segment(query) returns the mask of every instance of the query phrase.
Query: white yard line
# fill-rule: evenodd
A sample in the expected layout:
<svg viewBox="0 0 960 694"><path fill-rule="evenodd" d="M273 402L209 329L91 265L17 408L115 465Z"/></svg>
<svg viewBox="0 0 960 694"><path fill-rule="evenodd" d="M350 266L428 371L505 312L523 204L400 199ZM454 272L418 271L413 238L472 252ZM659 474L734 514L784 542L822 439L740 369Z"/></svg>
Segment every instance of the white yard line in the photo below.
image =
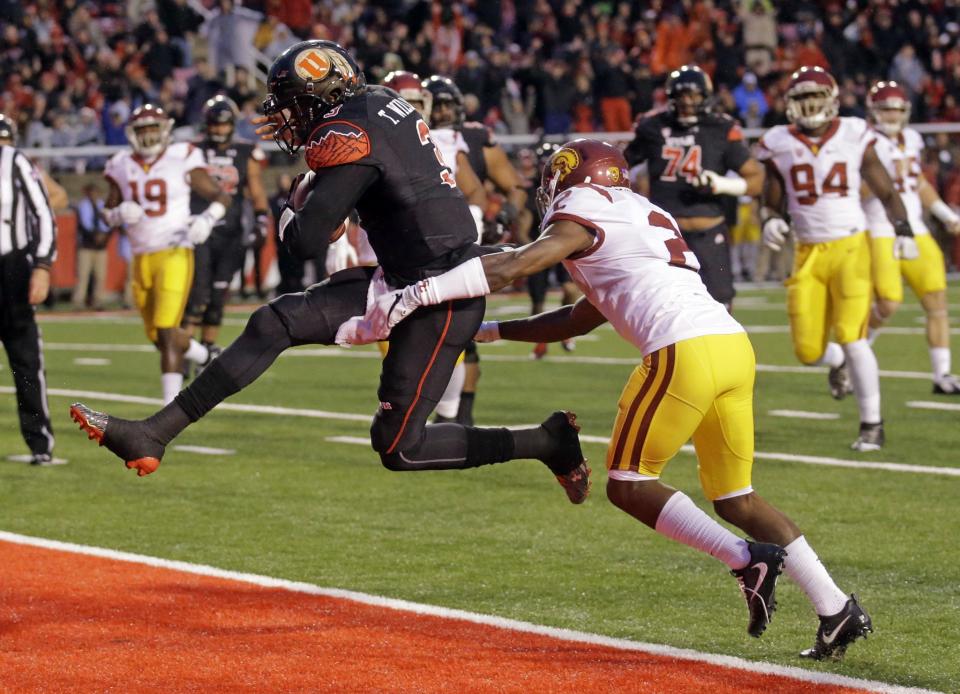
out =
<svg viewBox="0 0 960 694"><path fill-rule="evenodd" d="M178 444L172 446L172 449L177 451L197 453L203 455L232 455L237 452L233 449L229 449L191 445L182 445Z"/></svg>
<svg viewBox="0 0 960 694"><path fill-rule="evenodd" d="M887 462L861 461L799 454L756 451L754 458L787 462L860 469L876 469L889 471L952 476L960 476L960 468L926 466ZM235 403L221 403L216 409L227 411L361 422L369 425L373 414L347 413L301 408ZM105 401L159 406L163 404L160 398L106 392L48 388L48 395L73 399L78 398L92 398ZM583 442L607 445L609 441L608 437L580 434ZM357 437L336 437L340 442L370 444L368 439ZM14 387L0 386L0 393L14 394ZM681 448L683 452L694 453L693 446L688 445Z"/></svg>
<svg viewBox="0 0 960 694"><path fill-rule="evenodd" d="M840 418L840 414L825 412L818 412L784 409L769 410L768 414L773 416L796 419L827 420L835 420Z"/></svg>
<svg viewBox="0 0 960 694"><path fill-rule="evenodd" d="M177 571L190 574L235 581L267 588L352 601L365 605L446 619L460 620L510 631L534 634L568 642L587 643L627 651L636 651L757 673L778 676L811 683L841 686L888 694L932 694L930 690L902 687L886 683L785 666L756 662L728 656L610 637L591 633L545 626L506 618L341 589L325 587L266 576L225 570L214 567L89 546L31 537L0 530L0 539L7 542Z"/></svg>
<svg viewBox="0 0 960 694"><path fill-rule="evenodd" d="M927 409L947 411L960 411L960 403L954 403L930 401L907 401L906 405L911 408L922 409Z"/></svg>

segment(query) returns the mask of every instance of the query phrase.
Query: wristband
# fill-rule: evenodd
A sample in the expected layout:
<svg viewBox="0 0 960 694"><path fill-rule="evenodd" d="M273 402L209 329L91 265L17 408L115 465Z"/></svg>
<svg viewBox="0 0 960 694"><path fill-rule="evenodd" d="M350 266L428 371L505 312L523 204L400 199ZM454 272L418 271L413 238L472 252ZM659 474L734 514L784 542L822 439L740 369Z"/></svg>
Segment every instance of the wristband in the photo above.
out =
<svg viewBox="0 0 960 694"><path fill-rule="evenodd" d="M745 194L747 190L747 183L745 179L737 177L715 176L712 182L716 194L720 194L734 196L741 196Z"/></svg>
<svg viewBox="0 0 960 694"><path fill-rule="evenodd" d="M960 221L960 216L951 209L949 205L942 200L938 200L930 206L929 211L938 220L946 224L954 224Z"/></svg>
<svg viewBox="0 0 960 694"><path fill-rule="evenodd" d="M911 226L907 220L899 220L893 223L894 231L897 236L910 237L914 236Z"/></svg>
<svg viewBox="0 0 960 694"><path fill-rule="evenodd" d="M440 275L418 282L416 286L416 291L421 305L435 305L446 301L484 296L490 293L490 289L483 266L481 258L476 257Z"/></svg>

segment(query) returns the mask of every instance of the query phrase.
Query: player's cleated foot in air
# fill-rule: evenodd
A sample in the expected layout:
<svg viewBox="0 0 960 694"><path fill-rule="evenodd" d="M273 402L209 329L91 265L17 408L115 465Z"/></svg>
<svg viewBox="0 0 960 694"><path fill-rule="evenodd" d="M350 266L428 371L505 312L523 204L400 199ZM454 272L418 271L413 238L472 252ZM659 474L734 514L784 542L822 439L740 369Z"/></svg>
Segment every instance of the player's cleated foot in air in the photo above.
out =
<svg viewBox="0 0 960 694"><path fill-rule="evenodd" d="M96 440L100 445L105 447L123 460L127 468L137 470L139 477L155 472L161 461L166 447L155 439L141 422L125 420L95 411L80 403L74 403L70 409L70 417L87 433L89 440Z"/></svg>
<svg viewBox="0 0 960 694"><path fill-rule="evenodd" d="M548 349L547 343L537 343L531 353L530 356L531 359L539 360L544 358L546 356Z"/></svg>
<svg viewBox="0 0 960 694"><path fill-rule="evenodd" d="M960 395L960 379L952 375L947 375L934 380L932 390L933 394L952 395Z"/></svg>
<svg viewBox="0 0 960 694"><path fill-rule="evenodd" d="M541 425L554 443L554 451L541 459L551 470L565 491L570 501L575 504L583 503L589 494L591 486L590 476L591 470L583 456L578 435L580 428L576 423L576 414L564 411L558 411L549 416Z"/></svg>
<svg viewBox="0 0 960 694"><path fill-rule="evenodd" d="M861 422L860 427L859 436L851 446L851 449L860 452L867 452L881 450L885 442L885 435L882 421L878 423L865 423Z"/></svg>
<svg viewBox="0 0 960 694"><path fill-rule="evenodd" d="M866 638L868 633L873 631L871 619L859 604L856 595L852 595L839 613L831 616L821 616L814 646L799 653L801 657L822 660L828 658L838 660L842 658L848 646L860 637Z"/></svg>
<svg viewBox="0 0 960 694"><path fill-rule="evenodd" d="M195 376L199 376L222 352L223 351L221 347L214 344L207 345L208 351L208 359L202 363L197 363L195 367Z"/></svg>
<svg viewBox="0 0 960 694"><path fill-rule="evenodd" d="M574 338L569 339L561 341L561 346L563 350L567 352L571 352L575 351L576 347L576 342Z"/></svg>
<svg viewBox="0 0 960 694"><path fill-rule="evenodd" d="M828 383L831 396L837 400L842 400L849 394L853 393L853 389L852 382L846 362L837 367L830 367L828 374Z"/></svg>
<svg viewBox="0 0 960 694"><path fill-rule="evenodd" d="M747 630L752 637L759 637L764 632L776 608L775 592L777 580L783 568L786 551L778 545L766 543L748 542L751 558L746 567L731 572L738 582L741 591L746 601L749 613L749 618Z"/></svg>

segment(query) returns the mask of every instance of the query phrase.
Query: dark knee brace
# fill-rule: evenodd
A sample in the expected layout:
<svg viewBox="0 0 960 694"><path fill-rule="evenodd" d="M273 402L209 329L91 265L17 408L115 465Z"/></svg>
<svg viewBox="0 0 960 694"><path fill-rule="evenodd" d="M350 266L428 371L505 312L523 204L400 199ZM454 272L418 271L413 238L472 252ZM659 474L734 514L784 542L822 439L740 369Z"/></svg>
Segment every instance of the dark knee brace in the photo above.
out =
<svg viewBox="0 0 960 694"><path fill-rule="evenodd" d="M465 355L464 358L464 362L469 364L478 363L480 360L477 348L477 344L475 341L471 340L467 345L464 351Z"/></svg>
<svg viewBox="0 0 960 694"><path fill-rule="evenodd" d="M229 287L229 282L217 282L214 283L210 298L203 312L202 324L209 326L220 326L222 323L225 303Z"/></svg>

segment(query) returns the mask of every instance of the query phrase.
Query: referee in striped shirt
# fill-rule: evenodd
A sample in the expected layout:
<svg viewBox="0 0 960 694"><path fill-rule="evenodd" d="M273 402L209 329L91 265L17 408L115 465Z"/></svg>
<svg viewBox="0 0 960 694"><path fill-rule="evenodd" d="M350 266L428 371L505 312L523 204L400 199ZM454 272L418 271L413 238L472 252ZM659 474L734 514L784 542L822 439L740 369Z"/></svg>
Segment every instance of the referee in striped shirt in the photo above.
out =
<svg viewBox="0 0 960 694"><path fill-rule="evenodd" d="M51 465L54 440L49 413L40 333L35 320L34 307L45 300L49 292L51 265L56 255L56 229L54 217L39 173L25 155L13 146L17 128L13 121L0 114L0 335L14 379L22 434L31 452L31 465Z"/></svg>

